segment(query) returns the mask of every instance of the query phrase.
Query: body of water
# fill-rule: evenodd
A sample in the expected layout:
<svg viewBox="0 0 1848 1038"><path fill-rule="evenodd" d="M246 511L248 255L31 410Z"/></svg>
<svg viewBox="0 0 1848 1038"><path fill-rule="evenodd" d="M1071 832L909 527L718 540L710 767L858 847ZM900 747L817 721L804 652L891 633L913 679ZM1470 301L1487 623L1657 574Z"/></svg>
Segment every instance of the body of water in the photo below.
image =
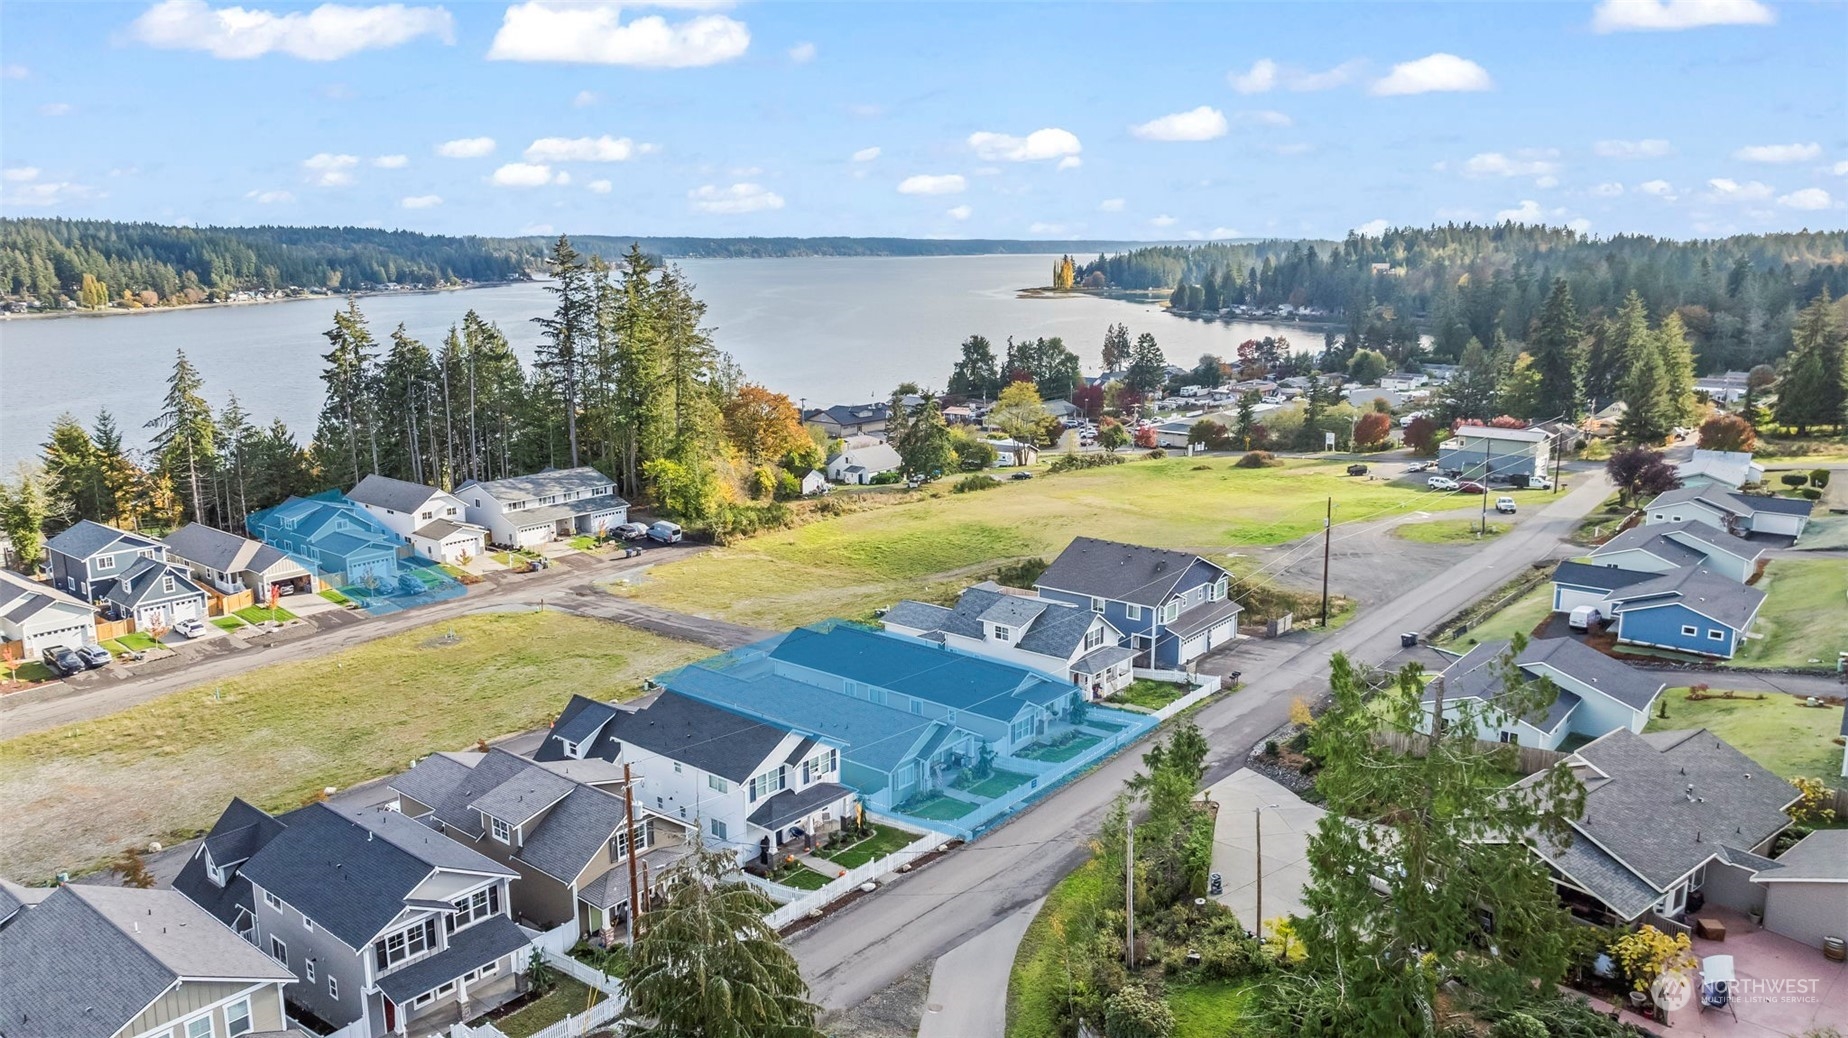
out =
<svg viewBox="0 0 1848 1038"><path fill-rule="evenodd" d="M752 379L814 406L882 399L902 380L943 387L967 335L985 334L1001 355L1007 337L1059 336L1096 373L1105 328L1116 321L1156 336L1171 363L1191 367L1204 352L1230 357L1240 342L1269 335L1287 336L1297 348L1320 349L1321 330L1304 326L1197 322L1167 316L1153 306L1091 297L1020 299L1017 290L1045 283L1053 256L680 260L707 309L716 344L735 358ZM306 445L322 403L323 334L343 300L319 299L128 315L0 321L0 464L9 472L15 461L36 455L55 417L69 411L87 426L102 407L112 411L132 447L146 445L142 424L158 413L176 351L183 348L201 373L216 408L234 392L256 425L281 417ZM359 303L382 347L398 323L436 351L449 327L471 308L502 329L527 361L540 335L531 318L550 312L553 299L541 284L528 283L471 290L364 297Z"/></svg>

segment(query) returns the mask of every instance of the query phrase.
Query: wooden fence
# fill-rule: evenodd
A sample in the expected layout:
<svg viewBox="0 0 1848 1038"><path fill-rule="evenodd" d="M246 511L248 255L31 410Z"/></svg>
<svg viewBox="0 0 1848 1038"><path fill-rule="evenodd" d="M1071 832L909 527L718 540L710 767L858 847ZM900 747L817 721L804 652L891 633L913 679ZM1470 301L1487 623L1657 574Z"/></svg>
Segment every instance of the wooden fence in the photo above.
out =
<svg viewBox="0 0 1848 1038"><path fill-rule="evenodd" d="M206 584L208 611L209 616L225 616L256 604L254 592L248 589L232 593L221 593Z"/></svg>
<svg viewBox="0 0 1848 1038"><path fill-rule="evenodd" d="M137 629L133 618L111 621L99 618L95 620L96 636L99 641L105 641L119 638L127 634L134 633Z"/></svg>
<svg viewBox="0 0 1848 1038"><path fill-rule="evenodd" d="M1568 754L1536 747L1521 746L1478 740L1478 747L1485 750L1498 749L1513 750L1516 758L1515 768L1525 775L1531 775L1545 770L1554 764L1567 758ZM1409 736L1400 732L1376 732L1373 737L1375 744L1399 753L1422 756L1425 751L1428 736Z"/></svg>

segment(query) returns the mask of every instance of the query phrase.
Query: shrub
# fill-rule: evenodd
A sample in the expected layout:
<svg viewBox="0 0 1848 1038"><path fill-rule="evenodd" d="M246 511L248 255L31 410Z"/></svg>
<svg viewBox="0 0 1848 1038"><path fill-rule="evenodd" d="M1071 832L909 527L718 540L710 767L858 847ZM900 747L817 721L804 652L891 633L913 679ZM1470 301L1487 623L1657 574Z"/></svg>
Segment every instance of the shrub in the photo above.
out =
<svg viewBox="0 0 1848 1038"><path fill-rule="evenodd" d="M1829 482L1830 476L1830 470L1826 469L1815 469L1809 475L1809 479L1810 485L1819 488L1826 488Z"/></svg>
<svg viewBox="0 0 1848 1038"><path fill-rule="evenodd" d="M1283 464L1276 459L1274 454L1267 451L1251 451L1242 456L1234 466L1240 468L1253 468L1274 467Z"/></svg>
<svg viewBox="0 0 1848 1038"><path fill-rule="evenodd" d="M1224 450L1230 445L1230 434L1225 426L1209 418L1202 418L1194 423L1189 430L1189 442L1201 444L1208 450Z"/></svg>
<svg viewBox="0 0 1848 1038"><path fill-rule="evenodd" d="M1701 449L1737 452L1750 452L1756 447L1756 433L1751 424L1738 415L1722 414L1707 419L1700 425L1697 444Z"/></svg>
<svg viewBox="0 0 1848 1038"><path fill-rule="evenodd" d="M898 471L888 471L875 474L869 479L869 485L889 485L896 484L902 481L903 477Z"/></svg>
<svg viewBox="0 0 1848 1038"><path fill-rule="evenodd" d="M1489 1038L1549 1038L1548 1028L1537 1019L1526 1013L1517 1011L1510 1014L1492 1026Z"/></svg>
<svg viewBox="0 0 1848 1038"><path fill-rule="evenodd" d="M1104 1003L1105 1032L1108 1038L1168 1038L1173 1032L1175 1023L1173 1015L1165 1002L1153 996L1141 986L1129 985L1109 996Z"/></svg>
<svg viewBox="0 0 1848 1038"><path fill-rule="evenodd" d="M1799 793L1798 802L1788 811L1792 820L1798 823L1825 823L1833 821L1835 812L1828 805L1832 796L1831 791L1819 778L1800 776L1791 780Z"/></svg>
<svg viewBox="0 0 1848 1038"><path fill-rule="evenodd" d="M993 579L998 583L1006 586L1030 590L1048 567L1048 561L1039 557L1032 557L1003 564L995 572Z"/></svg>
<svg viewBox="0 0 1848 1038"><path fill-rule="evenodd" d="M1803 486L1810 481L1810 476L1802 473L1786 473L1780 477L1780 482L1789 487L1794 488Z"/></svg>
<svg viewBox="0 0 1848 1038"><path fill-rule="evenodd" d="M785 469L778 469L776 475L774 497L779 500L788 500L802 497L801 481L792 473Z"/></svg>
<svg viewBox="0 0 1848 1038"><path fill-rule="evenodd" d="M1647 992L1658 976L1669 970L1685 970L1692 965L1691 941L1686 933L1667 934L1649 924L1639 930L1621 934L1611 943L1610 954L1634 991Z"/></svg>
<svg viewBox="0 0 1848 1038"><path fill-rule="evenodd" d="M1164 459L1167 455L1164 449L1158 447L1148 451L1144 456L1146 460L1159 460Z"/></svg>
<svg viewBox="0 0 1848 1038"><path fill-rule="evenodd" d="M1200 955L1200 969L1208 978L1216 980L1235 980L1254 972L1261 962L1255 941L1247 940L1240 934L1216 933L1199 937L1196 949Z"/></svg>
<svg viewBox="0 0 1848 1038"><path fill-rule="evenodd" d="M1582 460L1591 461L1609 460L1613 452L1609 440L1602 438L1592 440L1584 446L1580 454Z"/></svg>
<svg viewBox="0 0 1848 1038"><path fill-rule="evenodd" d="M1088 454L1063 454L1053 460L1048 467L1048 474L1088 469L1123 464L1126 459L1120 455L1109 453L1092 453Z"/></svg>
<svg viewBox="0 0 1848 1038"><path fill-rule="evenodd" d="M1385 443L1389 440L1393 424L1389 415L1374 411L1362 416L1355 425L1353 437L1356 444L1363 448Z"/></svg>
<svg viewBox="0 0 1848 1038"><path fill-rule="evenodd" d="M952 493L965 493L992 489L1000 485L997 481L986 475L978 474L971 474L964 477L952 485Z"/></svg>
<svg viewBox="0 0 1848 1038"><path fill-rule="evenodd" d="M1822 490L1812 486L1799 487L1798 493L1805 498L1812 501L1819 500L1822 495Z"/></svg>

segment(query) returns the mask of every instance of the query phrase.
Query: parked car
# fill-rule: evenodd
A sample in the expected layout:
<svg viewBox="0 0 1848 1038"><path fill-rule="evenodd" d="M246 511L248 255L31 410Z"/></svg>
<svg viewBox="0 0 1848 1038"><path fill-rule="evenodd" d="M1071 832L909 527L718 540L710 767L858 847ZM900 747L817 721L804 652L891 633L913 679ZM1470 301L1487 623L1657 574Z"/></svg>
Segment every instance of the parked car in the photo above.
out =
<svg viewBox="0 0 1848 1038"><path fill-rule="evenodd" d="M298 589L294 582L284 582L275 585L275 591L278 596L288 596L296 594Z"/></svg>
<svg viewBox="0 0 1848 1038"><path fill-rule="evenodd" d="M207 633L207 626L197 618L187 618L176 623L173 629L188 639L196 639L203 636Z"/></svg>
<svg viewBox="0 0 1848 1038"><path fill-rule="evenodd" d="M44 649L41 654L41 659L44 665L60 677L67 677L85 670L85 665L81 657L68 647L56 646Z"/></svg>
<svg viewBox="0 0 1848 1038"><path fill-rule="evenodd" d="M614 527L614 532L624 540L635 540L647 537L649 530L647 525L637 522L626 522Z"/></svg>
<svg viewBox="0 0 1848 1038"><path fill-rule="evenodd" d="M1346 470L1347 474L1351 476L1366 476L1369 470L1367 465L1363 464L1350 464Z"/></svg>
<svg viewBox="0 0 1848 1038"><path fill-rule="evenodd" d="M1603 618L1600 610L1594 606L1578 606L1571 611L1568 619L1569 627L1576 630L1588 630L1593 625L1602 623Z"/></svg>
<svg viewBox="0 0 1848 1038"><path fill-rule="evenodd" d="M665 544L677 543L683 539L683 530L679 525L669 521L662 520L654 523L647 530L648 539Z"/></svg>
<svg viewBox="0 0 1848 1038"><path fill-rule="evenodd" d="M1033 478L1033 473L1026 471L1020 471L1011 474L1010 479L1015 480L1027 480Z"/></svg>
<svg viewBox="0 0 1848 1038"><path fill-rule="evenodd" d="M1460 492L1470 494L1486 494L1487 488L1485 484L1477 481L1461 481L1456 484L1456 489Z"/></svg>
<svg viewBox="0 0 1848 1038"><path fill-rule="evenodd" d="M1427 478L1427 485L1431 490L1446 491L1456 491L1459 487L1457 481L1445 476L1438 475Z"/></svg>
<svg viewBox="0 0 1848 1038"><path fill-rule="evenodd" d="M1551 477L1544 475L1527 477L1527 488L1534 489L1550 490L1554 488L1554 483Z"/></svg>
<svg viewBox="0 0 1848 1038"><path fill-rule="evenodd" d="M1406 471L1409 473L1416 473L1430 470L1435 468L1436 463L1433 461L1419 461L1411 464Z"/></svg>
<svg viewBox="0 0 1848 1038"><path fill-rule="evenodd" d="M1500 513L1511 514L1517 512L1517 506L1514 498L1510 496L1504 495L1497 498L1495 505L1496 511Z"/></svg>
<svg viewBox="0 0 1848 1038"><path fill-rule="evenodd" d="M74 651L86 666L93 669L102 667L112 662L114 657L110 651L97 645L81 646Z"/></svg>

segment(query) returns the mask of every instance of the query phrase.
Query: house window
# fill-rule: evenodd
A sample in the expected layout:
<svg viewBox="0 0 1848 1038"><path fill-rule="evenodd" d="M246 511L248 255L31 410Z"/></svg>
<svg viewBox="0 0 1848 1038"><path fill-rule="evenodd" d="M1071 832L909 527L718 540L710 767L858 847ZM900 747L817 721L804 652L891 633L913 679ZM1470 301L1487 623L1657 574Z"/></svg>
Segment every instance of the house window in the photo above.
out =
<svg viewBox="0 0 1848 1038"><path fill-rule="evenodd" d="M1693 637L1698 636L1699 632L1695 626L1687 625L1681 626L1681 635L1688 637Z"/></svg>
<svg viewBox="0 0 1848 1038"><path fill-rule="evenodd" d="M1175 622L1179 617L1181 601L1177 598L1168 601L1162 606L1161 622L1167 624Z"/></svg>
<svg viewBox="0 0 1848 1038"><path fill-rule="evenodd" d="M1499 741L1504 744L1519 745L1519 737L1518 733L1503 731L1499 733Z"/></svg>
<svg viewBox="0 0 1848 1038"><path fill-rule="evenodd" d="M456 911L445 919L445 931L452 933L481 920L500 914L500 890L498 886L493 886L451 903Z"/></svg>
<svg viewBox="0 0 1848 1038"><path fill-rule="evenodd" d="M1709 639L1713 641L1724 641L1726 636L1723 630L1715 629L1709 629L1708 634Z"/></svg>
<svg viewBox="0 0 1848 1038"><path fill-rule="evenodd" d="M1130 621L1141 621L1144 608L1139 605L1131 604L1126 606L1126 619Z"/></svg>
<svg viewBox="0 0 1848 1038"><path fill-rule="evenodd" d="M992 627L994 640L1002 642L1007 642L1011 640L1011 629L1005 626L997 624Z"/></svg>
<svg viewBox="0 0 1848 1038"><path fill-rule="evenodd" d="M504 844L511 844L511 828L507 823L497 818L489 817L491 833L495 840Z"/></svg>
<svg viewBox="0 0 1848 1038"><path fill-rule="evenodd" d="M909 707L910 713L921 716L922 712L921 701L915 697L909 698Z"/></svg>
<svg viewBox="0 0 1848 1038"><path fill-rule="evenodd" d="M437 943L436 924L434 918L428 918L420 923L374 942L375 963L381 974L409 960L423 955L435 949Z"/></svg>
<svg viewBox="0 0 1848 1038"><path fill-rule="evenodd" d="M104 555L95 559L95 568L98 570L110 570L115 568L116 562L115 557L110 555Z"/></svg>
<svg viewBox="0 0 1848 1038"><path fill-rule="evenodd" d="M1031 738L1034 726L1031 717L1015 721L1011 727L1011 735L1015 744L1021 744Z"/></svg>
<svg viewBox="0 0 1848 1038"><path fill-rule="evenodd" d="M247 998L231 1004L224 1009L227 1025L227 1034L232 1038L248 1033L253 1030L250 1002Z"/></svg>
<svg viewBox="0 0 1848 1038"><path fill-rule="evenodd" d="M1229 591L1229 581L1227 577L1223 576L1214 583L1210 595L1211 600L1217 601L1226 599Z"/></svg>
<svg viewBox="0 0 1848 1038"><path fill-rule="evenodd" d="M172 575L164 575L162 579L162 589L164 593L172 593L175 589L175 581Z"/></svg>
<svg viewBox="0 0 1848 1038"><path fill-rule="evenodd" d="M709 821L710 832L716 838L722 840L727 839L727 828L725 823L721 820L714 818Z"/></svg>
<svg viewBox="0 0 1848 1038"><path fill-rule="evenodd" d="M834 751L830 748L817 753L803 764L804 776L804 781L814 781L823 775L833 770L833 761ZM954 716L949 719L954 723Z"/></svg>
<svg viewBox="0 0 1848 1038"><path fill-rule="evenodd" d="M675 761L673 764L673 772L676 774L681 774L683 770L681 762Z"/></svg>
<svg viewBox="0 0 1848 1038"><path fill-rule="evenodd" d="M708 773L707 782L708 787L713 791L723 794L729 792L729 782L721 776ZM678 771L678 764L675 769Z"/></svg>
<svg viewBox="0 0 1848 1038"><path fill-rule="evenodd" d="M316 960L311 958L305 961L305 980L310 983L317 982L316 969Z"/></svg>
<svg viewBox="0 0 1848 1038"><path fill-rule="evenodd" d="M1090 607L1092 611L1100 613L1104 611L1105 605L1105 599L1097 596L1090 596Z"/></svg>
<svg viewBox="0 0 1848 1038"><path fill-rule="evenodd" d="M612 863L622 860L628 854L628 834L626 830L617 832L610 842L610 859ZM637 845L644 851L653 846L651 820L645 819L636 826Z"/></svg>
<svg viewBox="0 0 1848 1038"><path fill-rule="evenodd" d="M209 1013L204 1016L188 1021L185 1025L185 1038L214 1038L215 1032L213 1017Z"/></svg>
<svg viewBox="0 0 1848 1038"><path fill-rule="evenodd" d="M339 1001L339 986L337 978L333 975L329 975L328 980L328 993L331 1000Z"/></svg>
<svg viewBox="0 0 1848 1038"><path fill-rule="evenodd" d="M425 511L420 514L420 520L431 520L434 516L434 511Z"/></svg>
<svg viewBox="0 0 1848 1038"><path fill-rule="evenodd" d="M301 915L303 929L308 932L314 932L315 926L313 920L304 914Z"/></svg>
<svg viewBox="0 0 1848 1038"><path fill-rule="evenodd" d="M288 962L287 945L280 939L272 936L270 944L270 955L278 962L286 966Z"/></svg>
<svg viewBox="0 0 1848 1038"><path fill-rule="evenodd" d="M264 897L265 903L273 909L280 910L283 908L283 903L279 897L268 891L264 891Z"/></svg>
<svg viewBox="0 0 1848 1038"><path fill-rule="evenodd" d="M783 766L778 766L750 779L749 799L754 802L786 788L786 775Z"/></svg>
<svg viewBox="0 0 1848 1038"><path fill-rule="evenodd" d="M464 977L465 981L470 982L496 975L498 971L498 961L483 965Z"/></svg>

